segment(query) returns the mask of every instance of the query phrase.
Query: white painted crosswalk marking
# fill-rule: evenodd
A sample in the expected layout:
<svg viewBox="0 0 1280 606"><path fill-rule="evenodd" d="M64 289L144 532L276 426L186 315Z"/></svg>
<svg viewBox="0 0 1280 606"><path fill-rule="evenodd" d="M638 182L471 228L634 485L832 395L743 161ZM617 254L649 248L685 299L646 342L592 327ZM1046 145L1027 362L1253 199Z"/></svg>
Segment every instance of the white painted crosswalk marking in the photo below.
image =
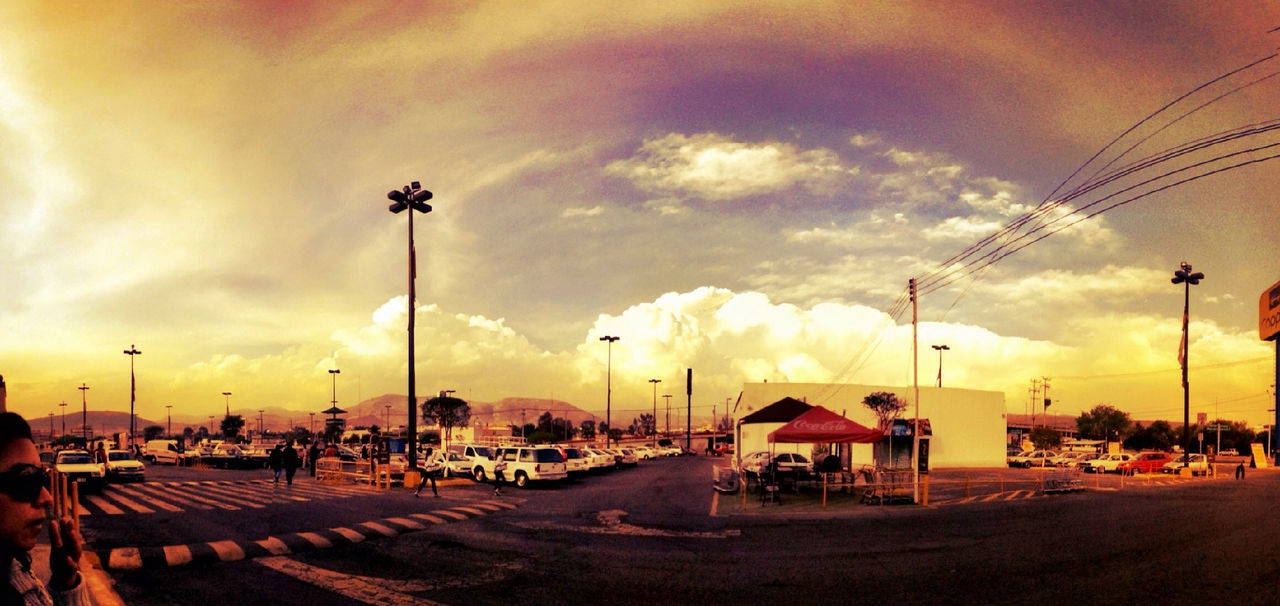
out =
<svg viewBox="0 0 1280 606"><path fill-rule="evenodd" d="M146 482L127 485L108 485L101 493L82 495L83 515L115 515L152 514L159 511L175 513L187 510L224 510L257 509L288 503L305 503L319 500L373 495L383 492L366 486L352 485L348 486L319 484L307 480L290 485L284 483L276 484L268 480L230 481L207 480L195 481Z"/></svg>

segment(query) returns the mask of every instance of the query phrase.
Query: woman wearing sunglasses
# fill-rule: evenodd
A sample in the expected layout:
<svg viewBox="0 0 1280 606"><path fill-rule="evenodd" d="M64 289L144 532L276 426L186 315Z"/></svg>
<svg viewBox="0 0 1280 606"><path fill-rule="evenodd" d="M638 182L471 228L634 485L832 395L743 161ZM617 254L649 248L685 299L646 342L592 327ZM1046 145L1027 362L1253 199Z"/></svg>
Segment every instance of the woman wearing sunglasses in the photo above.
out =
<svg viewBox="0 0 1280 606"><path fill-rule="evenodd" d="M35 546L53 502L49 487L48 473L42 466L27 423L20 415L6 411L0 414L0 564L7 575L7 582L0 590L0 604L49 605L60 604L71 605L90 604L88 592L79 572L79 561L82 551L82 542L69 517L49 521L51 552L49 565L53 575L46 586L31 571L31 551Z"/></svg>

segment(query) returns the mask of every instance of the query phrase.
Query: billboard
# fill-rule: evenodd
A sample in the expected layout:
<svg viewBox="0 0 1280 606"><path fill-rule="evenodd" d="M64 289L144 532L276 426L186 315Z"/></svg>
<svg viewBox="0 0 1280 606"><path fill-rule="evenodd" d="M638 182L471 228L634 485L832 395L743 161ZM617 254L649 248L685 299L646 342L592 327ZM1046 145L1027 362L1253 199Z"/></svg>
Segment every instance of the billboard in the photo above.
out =
<svg viewBox="0 0 1280 606"><path fill-rule="evenodd" d="M1280 282L1277 282L1263 292L1260 297L1259 304L1259 326L1260 338L1265 341L1274 339L1280 331Z"/></svg>

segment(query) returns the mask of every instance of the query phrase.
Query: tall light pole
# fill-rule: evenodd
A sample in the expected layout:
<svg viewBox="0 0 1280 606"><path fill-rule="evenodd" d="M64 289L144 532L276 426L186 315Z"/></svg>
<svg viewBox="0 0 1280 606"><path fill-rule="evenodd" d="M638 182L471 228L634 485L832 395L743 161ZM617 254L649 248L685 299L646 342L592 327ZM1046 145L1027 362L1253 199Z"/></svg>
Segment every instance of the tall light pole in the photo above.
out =
<svg viewBox="0 0 1280 606"><path fill-rule="evenodd" d="M78 389L82 391L82 437L86 442L86 448L87 446L87 408L86 393L89 388L84 382Z"/></svg>
<svg viewBox="0 0 1280 606"><path fill-rule="evenodd" d="M1171 280L1172 284L1184 284L1184 310L1182 320L1182 336L1179 351L1179 358L1184 396L1183 450L1184 454L1183 467L1189 466L1190 450L1188 359L1189 355L1189 289L1191 285L1196 285L1206 276L1201 272L1192 272L1192 265L1183 261Z"/></svg>
<svg viewBox="0 0 1280 606"><path fill-rule="evenodd" d="M213 433L212 426L214 418L216 418L212 415L208 416L209 422L209 426L208 435L209 435L211 439L214 434Z"/></svg>
<svg viewBox="0 0 1280 606"><path fill-rule="evenodd" d="M130 406L130 421L129 444L128 448L132 450L136 434L136 424L134 411L136 394L136 383L134 371L134 357L143 353L136 349L135 345L131 344L129 349L122 352L130 357L131 383Z"/></svg>
<svg viewBox="0 0 1280 606"><path fill-rule="evenodd" d="M171 410L174 405L166 405L167 413L168 424L168 429L167 433L169 438L173 437L172 431Z"/></svg>
<svg viewBox="0 0 1280 606"><path fill-rule="evenodd" d="M654 447L656 448L656 437L657 433L656 426L656 389L657 385L662 380L654 378L648 381L653 384L653 414L652 419L653 427L653 438L652 442Z"/></svg>
<svg viewBox="0 0 1280 606"><path fill-rule="evenodd" d="M264 432L263 415L264 409L258 409L259 415L259 433L260 439Z"/></svg>
<svg viewBox="0 0 1280 606"><path fill-rule="evenodd" d="M314 442L315 437L314 436L314 418L315 412L309 412L310 420L310 430L311 438Z"/></svg>
<svg viewBox="0 0 1280 606"><path fill-rule="evenodd" d="M54 436L54 426L53 419L55 413L51 412L47 415L49 416L50 427L49 440L50 444L52 444Z"/></svg>
<svg viewBox="0 0 1280 606"><path fill-rule="evenodd" d="M408 413L407 460L409 469L416 467L416 450L417 414L414 351L415 299L416 257L413 222L415 211L425 214L431 212L432 206L426 203L434 195L428 190L421 189L419 181L415 181L399 190L391 190L386 197L394 202L389 206L389 211L395 214L408 210L408 335Z"/></svg>
<svg viewBox="0 0 1280 606"><path fill-rule="evenodd" d="M342 372L338 369L331 369L327 371L331 375L332 381L332 395L331 404L336 407L337 402L336 397L336 376Z"/></svg>
<svg viewBox="0 0 1280 606"><path fill-rule="evenodd" d="M950 349L948 345L943 344L941 345L932 345L933 349L938 351L939 356L939 360L937 380L937 387L942 388L942 361L943 351L947 351Z"/></svg>
<svg viewBox="0 0 1280 606"><path fill-rule="evenodd" d="M389 432L390 428L390 423L389 419L391 406L391 404L385 405L386 413L385 430Z"/></svg>
<svg viewBox="0 0 1280 606"><path fill-rule="evenodd" d="M65 436L66 434L66 415L65 408L68 404L63 400L60 405L63 409L62 416L62 435Z"/></svg>
<svg viewBox="0 0 1280 606"><path fill-rule="evenodd" d="M666 427L665 434L670 434L670 398L673 396L670 394L665 394L662 396L665 400L666 410L666 420L665 425Z"/></svg>
<svg viewBox="0 0 1280 606"><path fill-rule="evenodd" d="M611 348L612 344L620 339L620 337L605 335L598 340L607 342L608 355L607 370L607 389L606 412L606 448L610 447L610 435L612 431L611 418Z"/></svg>
<svg viewBox="0 0 1280 606"><path fill-rule="evenodd" d="M228 418L230 416L229 409L229 396L233 394L229 391L225 391L221 393L224 397L226 410L225 414Z"/></svg>

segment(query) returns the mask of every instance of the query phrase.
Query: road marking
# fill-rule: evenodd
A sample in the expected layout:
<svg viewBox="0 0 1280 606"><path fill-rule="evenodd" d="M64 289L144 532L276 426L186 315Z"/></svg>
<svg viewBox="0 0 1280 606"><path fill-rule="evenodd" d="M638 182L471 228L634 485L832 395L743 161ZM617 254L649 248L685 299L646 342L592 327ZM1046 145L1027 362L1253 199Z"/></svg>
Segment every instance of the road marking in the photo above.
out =
<svg viewBox="0 0 1280 606"><path fill-rule="evenodd" d="M294 578L311 584L331 592L365 604L393 606L401 604L407 605L442 606L442 603L394 590L386 586L386 581L392 581L403 587L410 585L412 581L394 581L341 573L301 563L282 556L258 558L257 563Z"/></svg>
<svg viewBox="0 0 1280 606"><path fill-rule="evenodd" d="M139 513L154 513L155 510L140 504L133 500L126 497L122 494L104 491L103 496L116 502Z"/></svg>
<svg viewBox="0 0 1280 606"><path fill-rule="evenodd" d="M173 545L163 547L163 552L166 560L170 566L186 564L192 562L192 556L190 548L185 545Z"/></svg>
<svg viewBox="0 0 1280 606"><path fill-rule="evenodd" d="M171 512L182 511L182 508L171 504L162 500L153 497L134 487L125 488L121 486L120 490L137 499L144 501L153 506Z"/></svg>
<svg viewBox="0 0 1280 606"><path fill-rule="evenodd" d="M124 514L123 510L116 507L99 496L93 495L85 495L85 498L91 503L99 507L105 514ZM85 514L89 515L88 510L85 510Z"/></svg>
<svg viewBox="0 0 1280 606"><path fill-rule="evenodd" d="M217 553L220 560L224 561L235 561L245 558L245 551L235 542L231 540L225 540L206 543Z"/></svg>
<svg viewBox="0 0 1280 606"><path fill-rule="evenodd" d="M450 517L456 520L463 520L468 519L466 515L455 511L447 510L436 510L431 512L433 514L439 514L445 516Z"/></svg>
<svg viewBox="0 0 1280 606"><path fill-rule="evenodd" d="M412 517L429 521L435 524L442 524L446 521L442 518L428 514L420 513L411 514L411 518Z"/></svg>

